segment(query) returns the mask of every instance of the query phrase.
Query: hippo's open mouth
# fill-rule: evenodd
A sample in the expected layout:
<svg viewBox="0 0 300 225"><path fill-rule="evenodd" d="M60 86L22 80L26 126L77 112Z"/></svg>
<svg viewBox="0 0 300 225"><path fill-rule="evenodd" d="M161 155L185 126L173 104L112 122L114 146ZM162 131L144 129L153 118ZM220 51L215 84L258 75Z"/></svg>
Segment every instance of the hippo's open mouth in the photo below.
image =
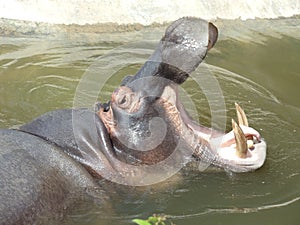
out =
<svg viewBox="0 0 300 225"><path fill-rule="evenodd" d="M236 103L236 109L238 121L238 125L232 118L232 131L225 134L216 130L204 127L195 123L189 116L184 109L178 97L177 86L167 86L162 96L163 101L168 101L169 108L165 109L178 121L174 121L174 124L178 124L181 134L194 150L193 156L200 159L206 163L235 172L245 172L255 170L262 166L266 157L266 143L261 137L258 131L250 127L249 127L247 118L242 108ZM178 116L173 116L177 112Z"/></svg>
<svg viewBox="0 0 300 225"><path fill-rule="evenodd" d="M197 124L191 119L181 103L178 94L178 86L175 84L170 84L165 87L160 97L157 99L155 104L159 104L164 109L166 118L171 122L179 135L187 143L191 150L194 158L199 159L206 164L220 167L233 172L245 172L255 170L261 167L265 161L266 153L266 144L257 131L249 126L246 115L240 106L236 103L236 108L239 125L232 119L232 131L226 134ZM117 89L113 94L109 109L100 108L99 115L110 133L114 133L117 128L117 123L113 112L118 108L120 108L128 113L135 113L144 104L145 98L138 93L133 92L130 88L124 86ZM160 132L158 128L155 132Z"/></svg>

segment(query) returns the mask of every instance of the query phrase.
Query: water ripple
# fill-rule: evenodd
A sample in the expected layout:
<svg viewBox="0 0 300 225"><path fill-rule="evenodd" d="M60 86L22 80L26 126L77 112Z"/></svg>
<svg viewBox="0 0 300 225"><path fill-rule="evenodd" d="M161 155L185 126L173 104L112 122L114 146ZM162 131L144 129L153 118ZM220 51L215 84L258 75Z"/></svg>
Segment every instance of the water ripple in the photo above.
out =
<svg viewBox="0 0 300 225"><path fill-rule="evenodd" d="M61 90L65 90L70 91L71 89L64 87L52 84L41 84L43 85L36 86L30 89L28 92L31 93L39 89L40 89L48 87L57 89Z"/></svg>
<svg viewBox="0 0 300 225"><path fill-rule="evenodd" d="M210 208L202 212L195 213L191 214L179 215L170 215L166 216L172 219L183 219L192 218L204 215L213 214L240 214L251 213L277 208L285 207L294 203L300 200L300 196L297 197L288 201L276 204L267 205L263 206L254 207L238 208L228 208L218 209Z"/></svg>
<svg viewBox="0 0 300 225"><path fill-rule="evenodd" d="M46 75L36 78L39 80L50 79L54 78L55 79L65 80L63 81L79 82L80 80L81 79L76 79L65 76L53 75Z"/></svg>
<svg viewBox="0 0 300 225"><path fill-rule="evenodd" d="M260 95L260 96L264 96L277 103L281 103L280 102L276 96L270 91L261 85L256 83L242 75L235 73L220 67L208 64L204 64L207 66L208 70L212 72L216 75L218 79L222 79L228 81L226 82L231 82L235 83L240 86L243 86L246 90L250 90Z"/></svg>

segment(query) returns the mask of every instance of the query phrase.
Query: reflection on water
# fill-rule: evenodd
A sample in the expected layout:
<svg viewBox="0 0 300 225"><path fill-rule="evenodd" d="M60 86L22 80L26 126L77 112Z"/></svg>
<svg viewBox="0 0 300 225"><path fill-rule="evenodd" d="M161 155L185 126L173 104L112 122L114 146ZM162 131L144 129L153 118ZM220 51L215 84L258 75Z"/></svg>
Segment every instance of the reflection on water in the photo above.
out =
<svg viewBox="0 0 300 225"><path fill-rule="evenodd" d="M228 130L231 118L235 118L234 102L238 102L248 114L250 125L259 130L268 143L268 154L266 163L263 168L253 173L241 174L230 174L216 171L200 173L194 168L185 168L182 173L159 185L141 188L124 187L103 182L102 187L111 196L112 212L108 214L103 213L103 209L95 204L88 203L76 208L68 217L64 224L129 224L132 218L145 218L154 213L164 213L169 215L176 224L254 224L262 221L266 224L296 224L299 220L300 176L299 155L300 129L300 104L299 100L300 70L299 60L300 56L300 38L295 30L299 25L299 18L291 21L277 20L278 26L270 27L270 21L264 20L256 27L254 22L228 21L219 22L221 39L209 54L206 61L183 86L197 108L200 122L207 126L221 127L224 125L211 120L213 114L221 116ZM110 42L71 38L48 40L44 38L1 38L0 47L0 127L11 127L25 123L46 112L55 109L72 107L76 88L82 76L89 70L96 76L107 76L102 72L112 70L113 65L124 65L108 79L101 93L100 100L108 100L113 89L117 87L124 76L135 72L151 52L164 29L160 29L156 35L148 36L146 41L121 47L131 34L119 34L119 38ZM209 74L216 78L224 96L226 115L221 112L210 112L209 96L200 90L196 81L201 80L203 89L207 86L203 74ZM100 69L95 66L99 61L108 60ZM147 30L140 32L139 37L145 40ZM118 54L113 53L118 46ZM240 33L235 32L240 27Z"/></svg>

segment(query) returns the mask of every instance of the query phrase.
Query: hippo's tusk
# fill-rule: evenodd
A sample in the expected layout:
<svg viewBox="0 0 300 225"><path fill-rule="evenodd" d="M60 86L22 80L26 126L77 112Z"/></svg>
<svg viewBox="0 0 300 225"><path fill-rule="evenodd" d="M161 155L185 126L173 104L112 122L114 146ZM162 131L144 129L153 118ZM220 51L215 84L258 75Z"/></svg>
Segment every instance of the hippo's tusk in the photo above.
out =
<svg viewBox="0 0 300 225"><path fill-rule="evenodd" d="M243 125L248 127L249 125L248 126L248 121L245 113L243 109L236 103L235 102L236 111L239 125Z"/></svg>
<svg viewBox="0 0 300 225"><path fill-rule="evenodd" d="M238 124L232 119L232 128L233 130L236 143L236 153L239 158L246 158L247 156L248 147L247 144L247 140L242 130Z"/></svg>

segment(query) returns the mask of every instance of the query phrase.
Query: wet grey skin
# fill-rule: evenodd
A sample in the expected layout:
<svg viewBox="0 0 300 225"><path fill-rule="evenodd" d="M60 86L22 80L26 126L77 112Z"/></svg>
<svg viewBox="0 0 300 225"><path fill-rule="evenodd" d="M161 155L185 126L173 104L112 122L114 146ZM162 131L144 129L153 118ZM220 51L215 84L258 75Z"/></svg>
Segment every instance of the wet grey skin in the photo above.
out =
<svg viewBox="0 0 300 225"><path fill-rule="evenodd" d="M157 49L136 75L125 78L120 87L115 90L109 103L97 103L93 109L68 109L53 111L45 114L22 126L18 129L0 129L0 224L20 224L39 223L44 218L54 218L63 208L67 208L75 202L70 199L76 199L75 193L82 191L90 187L97 187L96 179L104 178L124 184L137 184L144 176L136 165L153 165L162 162L174 155L171 161L174 165L179 164L184 164L194 159L198 159L210 164L236 172L244 172L258 169L264 160L265 154L256 154L257 160L251 158L259 148L243 153L244 158L228 155L224 148L231 152L234 147L229 146L235 139L234 132L226 134L197 125L193 122L185 111L178 97L177 91L178 85L184 82L206 56L208 50L215 44L218 35L216 26L198 18L183 18L174 22L168 27L164 36L159 43ZM242 125L238 125L248 138L253 138L255 147L263 143L259 135L251 128ZM159 137L163 129L165 136ZM223 136L225 141L219 141Z"/></svg>

